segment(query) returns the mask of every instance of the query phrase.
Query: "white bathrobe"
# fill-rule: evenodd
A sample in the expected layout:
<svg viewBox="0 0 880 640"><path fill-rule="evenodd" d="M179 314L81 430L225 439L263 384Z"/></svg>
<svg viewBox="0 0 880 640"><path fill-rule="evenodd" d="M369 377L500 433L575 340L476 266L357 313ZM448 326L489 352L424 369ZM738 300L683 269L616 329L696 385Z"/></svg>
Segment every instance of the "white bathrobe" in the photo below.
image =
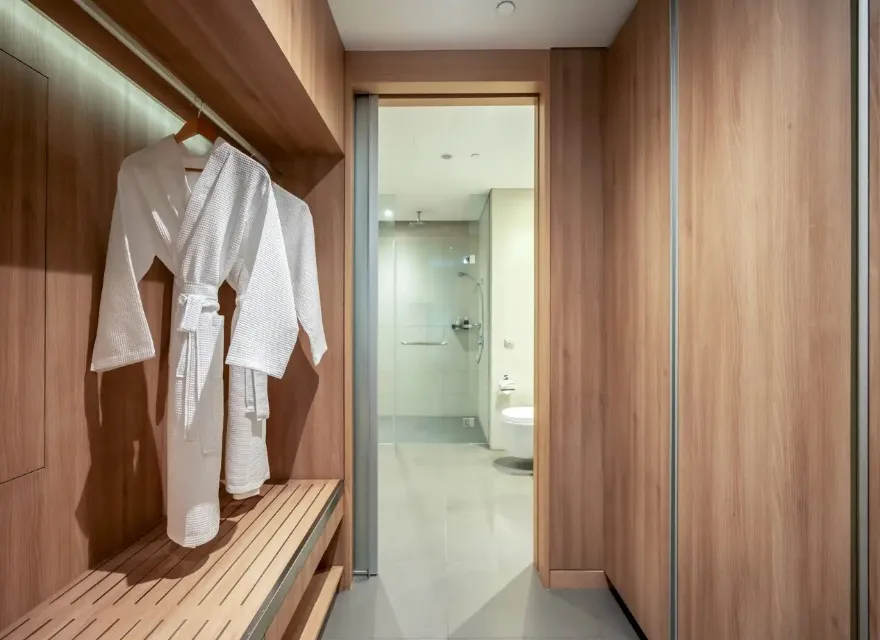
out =
<svg viewBox="0 0 880 640"><path fill-rule="evenodd" d="M269 476L268 456L265 442L266 430L266 419L269 415L266 375L259 371L232 366L230 372L225 458L225 489L237 499L243 499L256 494ZM297 318L309 337L313 364L318 365L327 348L322 319L312 218L307 204L280 187L273 185L280 216L288 266L293 288ZM243 290L248 280L246 269L240 267L230 274L230 283L236 291ZM236 327L238 308L232 324Z"/></svg>
<svg viewBox="0 0 880 640"><path fill-rule="evenodd" d="M204 159L204 168L191 189L185 175L187 151L170 137L125 159L119 173L92 365L93 371L104 371L152 358L154 348L137 285L157 256L175 276L170 354L167 426L167 533L178 544L193 548L214 538L219 528L218 490L221 461L223 413L223 317L218 314L217 290L233 270L246 270L250 277L240 290L236 322L226 362L277 377L282 377L296 340L297 328L292 284L271 180L262 166L220 139Z"/></svg>

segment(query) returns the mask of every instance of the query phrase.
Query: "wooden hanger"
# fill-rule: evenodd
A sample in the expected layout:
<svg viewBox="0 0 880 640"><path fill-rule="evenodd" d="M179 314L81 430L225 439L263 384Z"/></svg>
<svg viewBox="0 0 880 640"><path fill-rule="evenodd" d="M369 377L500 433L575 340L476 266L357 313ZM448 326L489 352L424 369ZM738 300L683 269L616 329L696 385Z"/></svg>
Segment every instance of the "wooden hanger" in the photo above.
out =
<svg viewBox="0 0 880 640"><path fill-rule="evenodd" d="M200 135L212 143L216 142L218 137L218 133L212 122L206 118L202 117L202 106L200 106L197 116L184 122L181 128L174 136L176 142L180 143L197 135Z"/></svg>

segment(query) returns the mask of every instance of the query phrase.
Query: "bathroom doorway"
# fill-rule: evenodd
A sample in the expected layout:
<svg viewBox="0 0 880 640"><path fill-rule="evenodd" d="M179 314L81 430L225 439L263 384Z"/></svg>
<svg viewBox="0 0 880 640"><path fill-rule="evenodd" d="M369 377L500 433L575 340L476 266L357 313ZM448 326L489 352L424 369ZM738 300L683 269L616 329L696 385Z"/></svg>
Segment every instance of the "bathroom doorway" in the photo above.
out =
<svg viewBox="0 0 880 640"><path fill-rule="evenodd" d="M365 387L373 392L371 429L361 428L370 417L355 421L356 448L376 453L372 460L356 454L355 470L368 481L356 482L355 568L361 574L391 576L418 566L428 573L447 575L463 569L483 571L500 580L531 570L535 555L534 486L535 305L537 99L529 97L462 104L435 104L364 96L357 102L355 152L355 265L370 265L355 276L355 376L356 394ZM373 327L358 322L357 308L368 312L373 304ZM370 348L357 349L369 339Z"/></svg>

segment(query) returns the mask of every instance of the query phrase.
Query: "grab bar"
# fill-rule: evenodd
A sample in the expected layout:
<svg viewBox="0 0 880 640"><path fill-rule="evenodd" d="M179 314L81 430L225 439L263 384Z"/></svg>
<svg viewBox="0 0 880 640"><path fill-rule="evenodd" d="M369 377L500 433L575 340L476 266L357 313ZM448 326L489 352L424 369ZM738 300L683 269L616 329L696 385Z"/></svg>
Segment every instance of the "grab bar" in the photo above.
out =
<svg viewBox="0 0 880 640"><path fill-rule="evenodd" d="M448 346L448 341L436 342L431 342L409 341L401 341L400 345L411 346Z"/></svg>

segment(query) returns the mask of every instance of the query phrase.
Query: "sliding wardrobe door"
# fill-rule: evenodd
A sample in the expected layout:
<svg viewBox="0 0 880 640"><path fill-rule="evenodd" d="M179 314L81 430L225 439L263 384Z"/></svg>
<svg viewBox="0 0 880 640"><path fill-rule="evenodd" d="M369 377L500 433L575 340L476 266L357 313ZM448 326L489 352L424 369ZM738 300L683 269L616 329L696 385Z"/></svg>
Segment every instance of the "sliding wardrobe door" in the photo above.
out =
<svg viewBox="0 0 880 640"><path fill-rule="evenodd" d="M679 0L680 340L678 539L678 637L682 640L773 638L829 640L851 638L852 489L851 370L852 271L851 48L850 3L794 0Z"/></svg>

